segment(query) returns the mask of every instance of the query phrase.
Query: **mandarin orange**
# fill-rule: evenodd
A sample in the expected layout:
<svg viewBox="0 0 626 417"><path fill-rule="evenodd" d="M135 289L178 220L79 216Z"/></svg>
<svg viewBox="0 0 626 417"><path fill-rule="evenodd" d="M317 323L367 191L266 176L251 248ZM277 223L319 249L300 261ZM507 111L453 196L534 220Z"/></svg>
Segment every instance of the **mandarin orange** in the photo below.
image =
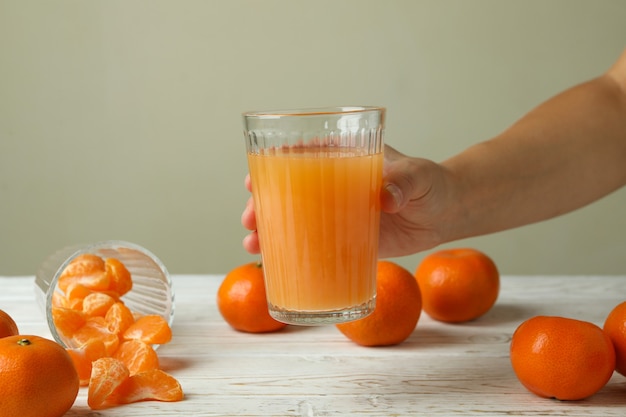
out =
<svg viewBox="0 0 626 417"><path fill-rule="evenodd" d="M226 275L217 292L217 303L218 309L224 319L230 326L239 331L257 333L278 331L287 325L272 318L268 309L264 279L263 268L260 263L252 262L238 267L232 270Z"/></svg>
<svg viewBox="0 0 626 417"><path fill-rule="evenodd" d="M510 358L513 369L520 382L530 391L538 396L563 400L580 400L593 395L605 385L611 377L615 368L615 353L610 339L601 328L592 323L563 317L537 316L523 322L514 332L510 346Z"/></svg>
<svg viewBox="0 0 626 417"><path fill-rule="evenodd" d="M626 301L619 304L613 308L607 317L603 326L605 332L611 340L615 349L616 357L616 371L622 375L626 376Z"/></svg>
<svg viewBox="0 0 626 417"><path fill-rule="evenodd" d="M409 271L397 264L387 261L379 261L377 268L377 285L376 306L374 312L365 318L335 325L343 334L356 343L365 346L381 346L399 344L408 338L414 330L420 317L422 305L420 289L414 277Z"/></svg>
<svg viewBox="0 0 626 417"><path fill-rule="evenodd" d="M433 319L444 322L458 323L476 319L489 311L496 301L499 293L499 272L494 262L485 254L475 249L469 248L457 248L440 250L427 255L416 268L415 275L422 293L423 310Z"/></svg>
<svg viewBox="0 0 626 417"><path fill-rule="evenodd" d="M19 331L16 323L12 317L9 314L2 310L0 310L0 338L9 336L18 335Z"/></svg>
<svg viewBox="0 0 626 417"><path fill-rule="evenodd" d="M58 344L51 340L32 335L15 335L0 339L0 417L59 417L65 414L72 406L77 396L79 389L79 377L69 354Z"/></svg>

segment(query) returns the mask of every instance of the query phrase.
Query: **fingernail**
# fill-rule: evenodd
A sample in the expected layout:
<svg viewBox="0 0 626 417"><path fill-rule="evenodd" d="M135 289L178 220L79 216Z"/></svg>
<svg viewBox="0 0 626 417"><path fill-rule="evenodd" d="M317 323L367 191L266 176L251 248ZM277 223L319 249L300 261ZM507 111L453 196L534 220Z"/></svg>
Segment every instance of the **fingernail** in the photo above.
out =
<svg viewBox="0 0 626 417"><path fill-rule="evenodd" d="M402 203L403 199L402 192L398 186L392 183L390 183L385 186L385 190L391 195L394 201L395 205L399 207Z"/></svg>

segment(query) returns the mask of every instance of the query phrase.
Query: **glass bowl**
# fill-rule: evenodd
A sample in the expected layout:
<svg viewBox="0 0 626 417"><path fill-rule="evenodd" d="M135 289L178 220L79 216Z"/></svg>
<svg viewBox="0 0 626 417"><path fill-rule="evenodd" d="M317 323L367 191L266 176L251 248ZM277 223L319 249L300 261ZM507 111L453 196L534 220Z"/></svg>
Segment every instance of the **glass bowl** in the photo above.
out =
<svg viewBox="0 0 626 417"><path fill-rule="evenodd" d="M90 244L78 245L64 248L51 255L44 261L36 272L35 281L35 291L38 302L45 314L48 326L53 338L64 347L74 347L71 341L63 338L56 328L52 317L53 299L55 292L61 292L57 284L60 276L70 262L79 255L88 254L96 254L104 259L115 258L122 262L130 273L133 283L132 289L120 298L132 311L141 315L150 315L154 314L162 316L171 326L173 321L175 297L170 276L165 266L155 255L145 248L133 243L117 240L109 240Z"/></svg>

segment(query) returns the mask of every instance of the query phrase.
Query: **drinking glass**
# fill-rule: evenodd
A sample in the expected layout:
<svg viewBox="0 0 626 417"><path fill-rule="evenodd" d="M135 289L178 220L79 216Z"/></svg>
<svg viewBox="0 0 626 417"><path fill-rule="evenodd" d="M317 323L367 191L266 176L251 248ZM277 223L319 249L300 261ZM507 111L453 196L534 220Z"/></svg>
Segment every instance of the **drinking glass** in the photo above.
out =
<svg viewBox="0 0 626 417"><path fill-rule="evenodd" d="M385 109L381 107L335 107L327 108L248 112L243 114L248 163L270 314L278 320L286 323L308 325L339 323L363 318L374 310L376 295L376 277L380 211L380 192L382 179Z"/></svg>

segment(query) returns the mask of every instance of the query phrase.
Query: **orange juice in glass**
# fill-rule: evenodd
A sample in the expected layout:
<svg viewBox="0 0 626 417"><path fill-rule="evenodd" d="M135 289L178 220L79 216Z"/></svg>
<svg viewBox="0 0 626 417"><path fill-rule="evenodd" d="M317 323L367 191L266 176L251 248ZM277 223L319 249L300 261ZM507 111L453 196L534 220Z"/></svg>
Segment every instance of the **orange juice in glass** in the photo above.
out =
<svg viewBox="0 0 626 417"><path fill-rule="evenodd" d="M247 152L270 314L278 320L294 324L326 324L343 322L365 317L375 308L376 276L383 156L384 109L377 107L338 108L244 113L244 120Z"/></svg>

